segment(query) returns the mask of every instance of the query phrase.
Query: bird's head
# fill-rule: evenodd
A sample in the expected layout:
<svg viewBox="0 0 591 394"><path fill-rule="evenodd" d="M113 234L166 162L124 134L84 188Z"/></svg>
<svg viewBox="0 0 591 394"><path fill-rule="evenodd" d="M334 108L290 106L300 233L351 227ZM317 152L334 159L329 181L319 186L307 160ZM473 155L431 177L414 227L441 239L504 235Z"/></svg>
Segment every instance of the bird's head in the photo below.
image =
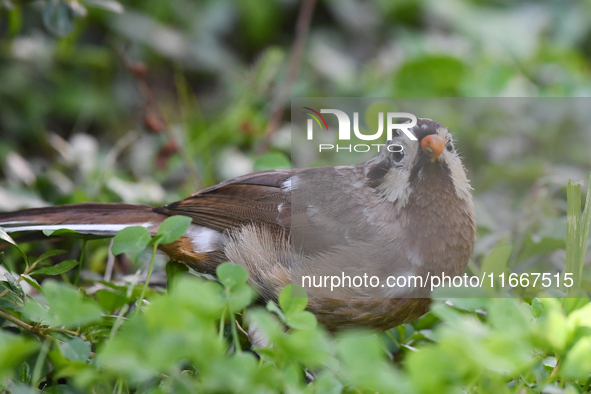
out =
<svg viewBox="0 0 591 394"><path fill-rule="evenodd" d="M454 146L453 137L446 127L435 121L425 118L418 118L416 127L409 129L418 140L412 140L405 134L401 132L386 143L379 155L366 163L366 179L367 185L375 189L385 200L395 203L398 209L402 208L407 204L412 193L421 190L425 193L452 193L460 199L471 203L470 184L466 175L466 171Z"/></svg>

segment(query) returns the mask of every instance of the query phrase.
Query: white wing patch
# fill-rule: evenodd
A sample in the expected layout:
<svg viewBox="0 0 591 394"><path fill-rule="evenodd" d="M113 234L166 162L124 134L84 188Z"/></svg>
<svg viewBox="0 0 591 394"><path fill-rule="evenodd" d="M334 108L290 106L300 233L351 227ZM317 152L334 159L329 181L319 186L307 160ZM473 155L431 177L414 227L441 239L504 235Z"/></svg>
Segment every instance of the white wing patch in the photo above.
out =
<svg viewBox="0 0 591 394"><path fill-rule="evenodd" d="M289 192L296 188L297 188L298 177L299 176L295 175L293 176L292 176L285 181L283 182L282 187L284 191Z"/></svg>
<svg viewBox="0 0 591 394"><path fill-rule="evenodd" d="M222 234L218 231L205 227L192 224L191 225L185 234L190 240L195 252L198 253L206 253L221 249L221 242Z"/></svg>

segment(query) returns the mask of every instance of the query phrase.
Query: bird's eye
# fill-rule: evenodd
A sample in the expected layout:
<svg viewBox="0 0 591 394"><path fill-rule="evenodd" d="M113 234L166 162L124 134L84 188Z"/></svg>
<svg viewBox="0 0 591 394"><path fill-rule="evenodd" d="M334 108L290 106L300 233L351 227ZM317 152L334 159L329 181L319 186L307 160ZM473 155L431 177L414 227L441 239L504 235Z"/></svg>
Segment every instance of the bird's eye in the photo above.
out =
<svg viewBox="0 0 591 394"><path fill-rule="evenodd" d="M393 154L393 157L394 161L398 163L402 161L405 156L405 154L404 149L400 149L399 151L395 151Z"/></svg>
<svg viewBox="0 0 591 394"><path fill-rule="evenodd" d="M452 152L454 148L453 149L453 144L450 142L449 141L446 145L446 147L447 151Z"/></svg>

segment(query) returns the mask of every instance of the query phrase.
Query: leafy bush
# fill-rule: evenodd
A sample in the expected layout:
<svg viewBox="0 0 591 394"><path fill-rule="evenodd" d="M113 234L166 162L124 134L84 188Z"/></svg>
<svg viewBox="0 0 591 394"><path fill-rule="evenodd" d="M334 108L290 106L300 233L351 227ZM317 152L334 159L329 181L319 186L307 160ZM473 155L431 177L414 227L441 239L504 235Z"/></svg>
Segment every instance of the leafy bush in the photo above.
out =
<svg viewBox="0 0 591 394"><path fill-rule="evenodd" d="M104 274L109 248L107 242L83 239L81 248L67 240L56 245L23 243L7 249L0 274L0 389L14 393L53 392L250 392L555 393L589 392L591 364L591 312L588 298L456 300L434 302L432 311L419 320L380 334L364 332L326 333L304 309L306 300L291 298L285 289L276 305L260 307L240 267L220 265L219 283L202 279L174 261L166 263L166 282L157 258L144 261L154 275L129 275L144 249L174 238L172 232L155 239L138 228L119 233L113 251L131 256L117 261L114 276ZM298 1L238 1L131 0L120 3L110 0L0 0L0 172L0 205L3 210L86 201L168 203L224 179L250 171L289 166L288 121L285 116L267 145L269 119L285 104L280 99L288 69ZM353 2L318 2L292 95L305 96L587 96L591 90L589 74L590 13L584 1L560 8L553 2L383 0ZM475 189L480 234L471 271L487 266L514 267L534 261L563 265L565 247L570 270L583 265L587 233L576 226L578 190L569 190L568 212L563 186L568 178L579 179L590 167L587 103L586 99L560 102L574 112L543 109L540 119L516 105L513 119L476 105L459 118L456 112L425 113L452 127ZM259 335L251 338L245 333L255 328ZM329 164L320 158L314 165Z"/></svg>
<svg viewBox="0 0 591 394"><path fill-rule="evenodd" d="M297 392L324 393L358 392L405 393L456 393L461 391L484 393L517 393L530 392L579 393L588 391L591 381L591 305L587 298L517 300L513 299L460 299L436 303L430 312L415 323L395 328L384 334L354 331L331 334L317 325L315 317L305 310L307 298L292 298L290 285L281 292L277 305L271 302L264 308L256 303L244 268L226 262L217 268L219 283L192 275L175 262L167 263L168 290L148 290L149 274L145 285L138 285L135 278L124 285L95 280L82 289L66 282L78 275L68 261L30 272L32 267L54 253L49 252L35 260L18 279L5 272L6 280L0 282L0 317L3 321L0 333L0 382L5 391L14 393L51 392L133 392L137 393L218 392ZM188 225L187 217L170 218L155 237L137 235L143 228L128 228L117 234L113 249L134 254L149 246L176 240ZM65 283L46 278L40 286L31 274L62 275ZM23 280L32 285L27 295L21 284ZM4 232L1 238L13 242Z"/></svg>

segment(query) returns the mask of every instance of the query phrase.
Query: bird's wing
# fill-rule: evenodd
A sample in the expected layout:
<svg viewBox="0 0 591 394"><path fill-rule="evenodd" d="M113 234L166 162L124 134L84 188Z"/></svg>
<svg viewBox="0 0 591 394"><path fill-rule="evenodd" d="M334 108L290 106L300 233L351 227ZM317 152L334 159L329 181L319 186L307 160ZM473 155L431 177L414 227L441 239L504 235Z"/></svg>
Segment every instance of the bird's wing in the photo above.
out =
<svg viewBox="0 0 591 394"><path fill-rule="evenodd" d="M360 175L351 170L338 171L333 167L320 167L316 168L279 170L259 172L235 178L203 190L186 199L158 208L154 208L155 212L171 215L183 215L191 217L194 223L221 232L239 228L248 224L261 225L280 232L291 235L292 245L306 254L324 251L340 245L349 245L358 240L367 238L372 232L371 226L366 222L363 202L369 202L361 195L354 199L349 189L354 188L352 184Z"/></svg>
<svg viewBox="0 0 591 394"><path fill-rule="evenodd" d="M241 176L200 191L188 198L162 207L154 208L155 212L171 215L184 215L192 218L195 224L207 227L222 232L229 229L238 228L246 224L253 223L262 224L275 229L290 229L290 191L283 185L291 176L293 170L283 170L263 171Z"/></svg>

